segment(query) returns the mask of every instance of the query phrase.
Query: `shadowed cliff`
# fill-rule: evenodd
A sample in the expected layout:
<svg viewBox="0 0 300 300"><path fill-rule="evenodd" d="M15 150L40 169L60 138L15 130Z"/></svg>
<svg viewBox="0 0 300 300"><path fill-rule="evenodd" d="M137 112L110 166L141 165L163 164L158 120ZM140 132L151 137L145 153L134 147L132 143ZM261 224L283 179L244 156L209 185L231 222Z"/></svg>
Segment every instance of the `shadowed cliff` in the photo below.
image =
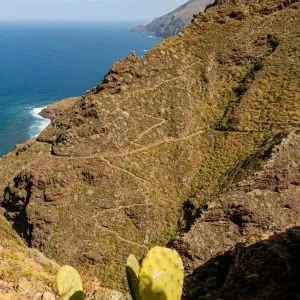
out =
<svg viewBox="0 0 300 300"><path fill-rule="evenodd" d="M300 261L299 257L300 251L300 227L289 228L285 233L276 234L265 240L251 245L238 244L231 250L221 255L214 257L202 266L194 270L192 274L186 278L186 289L184 299L188 300L213 299L222 299L227 300L237 299L241 300L248 299L264 299L297 300L300 296L299 279Z"/></svg>

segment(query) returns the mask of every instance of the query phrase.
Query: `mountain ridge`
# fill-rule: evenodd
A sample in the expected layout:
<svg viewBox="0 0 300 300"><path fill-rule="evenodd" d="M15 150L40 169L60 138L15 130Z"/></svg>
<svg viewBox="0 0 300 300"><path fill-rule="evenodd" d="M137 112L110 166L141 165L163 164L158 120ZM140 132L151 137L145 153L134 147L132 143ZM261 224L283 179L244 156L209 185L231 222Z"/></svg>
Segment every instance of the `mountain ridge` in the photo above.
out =
<svg viewBox="0 0 300 300"><path fill-rule="evenodd" d="M189 1L180 6L172 11L160 17L154 19L150 24L144 25L140 25L132 29L133 32L154 32L157 36L165 38L170 36L175 35L182 31L190 22L194 15L204 11L205 7L209 4L213 2L213 0L189 0Z"/></svg>

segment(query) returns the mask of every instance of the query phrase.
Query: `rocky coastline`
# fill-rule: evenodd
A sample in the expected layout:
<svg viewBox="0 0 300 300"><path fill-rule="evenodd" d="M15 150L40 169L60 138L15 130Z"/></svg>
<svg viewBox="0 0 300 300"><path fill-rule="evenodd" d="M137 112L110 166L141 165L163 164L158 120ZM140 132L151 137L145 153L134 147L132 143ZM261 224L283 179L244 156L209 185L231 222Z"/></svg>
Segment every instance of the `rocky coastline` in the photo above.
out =
<svg viewBox="0 0 300 300"><path fill-rule="evenodd" d="M42 110L39 114L44 118L50 119L52 121L58 116L64 112L65 110L69 109L75 105L79 100L80 102L80 97L69 97L64 99L63 99L56 102L52 104L47 105L47 107Z"/></svg>

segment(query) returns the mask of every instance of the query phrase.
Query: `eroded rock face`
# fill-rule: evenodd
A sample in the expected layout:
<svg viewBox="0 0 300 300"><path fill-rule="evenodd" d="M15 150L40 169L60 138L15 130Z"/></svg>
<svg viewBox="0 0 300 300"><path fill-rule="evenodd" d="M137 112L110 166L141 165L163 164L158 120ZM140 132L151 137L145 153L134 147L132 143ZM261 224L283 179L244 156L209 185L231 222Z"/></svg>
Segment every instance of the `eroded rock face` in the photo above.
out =
<svg viewBox="0 0 300 300"><path fill-rule="evenodd" d="M299 1L221 1L201 15L186 29L183 35L168 39L141 58L132 55L114 65L102 83L84 95L79 103L56 118L37 140L21 151L10 154L0 160L0 185L3 189L3 202L10 219L16 226L21 217L24 227L15 226L31 245L63 264L72 264L85 274L96 275L103 286L123 289L126 285L123 266L129 252L141 257L153 244L166 244L177 234L182 204L191 199L195 201L194 227L181 238L179 248L193 258L186 261L187 270L191 271L221 252L227 251L247 237L255 237L296 225L298 210L297 189L299 160L296 154L293 165L274 167L255 175L245 172L265 148L272 149L277 145L284 145L286 136L298 137L300 106L299 80L300 76ZM209 205L198 222L197 212L204 206ZM261 193L262 202L256 193ZM190 223L184 230L189 231ZM268 148L269 140L273 146Z"/></svg>
<svg viewBox="0 0 300 300"><path fill-rule="evenodd" d="M299 299L299 271L300 227L290 228L284 232L266 236L264 239L259 242L247 245L243 243L237 244L227 252L218 255L207 261L204 265L195 269L191 275L187 277L186 284L185 299L197 300L200 299L269 299Z"/></svg>

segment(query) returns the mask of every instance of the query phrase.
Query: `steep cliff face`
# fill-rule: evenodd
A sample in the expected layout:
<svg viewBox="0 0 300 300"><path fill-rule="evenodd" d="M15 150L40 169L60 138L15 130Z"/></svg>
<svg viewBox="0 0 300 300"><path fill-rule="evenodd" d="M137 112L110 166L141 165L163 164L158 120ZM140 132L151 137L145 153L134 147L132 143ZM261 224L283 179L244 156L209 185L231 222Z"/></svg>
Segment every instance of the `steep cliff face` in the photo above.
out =
<svg viewBox="0 0 300 300"><path fill-rule="evenodd" d="M97 276L101 286L125 288L123 265L129 252L142 257L147 249L155 244L167 244L179 233L186 233L177 237L174 243L186 258L186 268L190 273L220 253L225 253L237 244L248 239L257 241L261 237L299 224L298 199L299 181L298 132L300 121L300 21L300 0L272 0L268 1L222 0L199 16L181 35L166 40L142 58L131 55L114 65L102 83L83 96L79 102L57 117L49 127L34 141L18 149L0 160L0 182L6 214L16 229L30 244L61 263L68 263L78 267L82 273ZM284 146L287 142L290 150L285 158ZM271 159L267 167L261 161L265 154L265 160ZM271 155L278 144L281 150ZM261 170L259 174L252 174L252 170ZM206 233L210 235L205 239L200 237ZM211 219L221 223L214 224Z"/></svg>
<svg viewBox="0 0 300 300"><path fill-rule="evenodd" d="M190 0L173 11L167 14L160 17L156 18L149 24L144 26L140 25L134 28L132 31L137 32L154 32L158 36L166 38L167 37L178 34L180 32L190 23L192 19L194 14L199 14L197 13L203 12L206 6L215 1L211 0Z"/></svg>

